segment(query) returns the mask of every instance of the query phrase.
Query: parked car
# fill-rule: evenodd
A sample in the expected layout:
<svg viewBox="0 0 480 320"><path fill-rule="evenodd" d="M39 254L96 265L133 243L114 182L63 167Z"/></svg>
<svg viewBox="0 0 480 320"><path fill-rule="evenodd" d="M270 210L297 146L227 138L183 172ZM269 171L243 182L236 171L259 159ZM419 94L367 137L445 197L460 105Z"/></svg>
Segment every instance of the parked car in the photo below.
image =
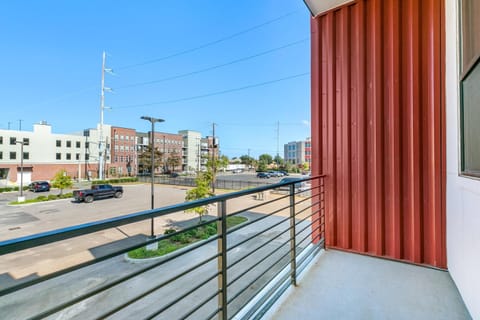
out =
<svg viewBox="0 0 480 320"><path fill-rule="evenodd" d="M179 174L175 172L171 172L173 173L170 173L170 177L172 178L176 178L180 175Z"/></svg>
<svg viewBox="0 0 480 320"><path fill-rule="evenodd" d="M282 177L283 175L284 174L279 171L268 171L268 173L270 176L271 177Z"/></svg>
<svg viewBox="0 0 480 320"><path fill-rule="evenodd" d="M51 186L49 182L45 181L35 181L31 183L30 183L28 187L29 187L29 190L35 192L50 191Z"/></svg>
<svg viewBox="0 0 480 320"><path fill-rule="evenodd" d="M281 179L279 183L282 183L295 182L297 183L294 183L295 192L300 191L305 191L310 189L311 187L310 183L303 181L299 181L303 179L302 178L294 177L289 177ZM287 185L276 188L276 190L287 191L291 190L290 189L290 185L291 184ZM300 182L296 182L297 181L298 181Z"/></svg>
<svg viewBox="0 0 480 320"><path fill-rule="evenodd" d="M264 178L262 179L268 178L266 179L270 178L270 175L266 172L258 172L257 174L257 178Z"/></svg>
<svg viewBox="0 0 480 320"><path fill-rule="evenodd" d="M119 186L113 186L109 184L102 184L100 185L94 185L90 188L92 189L76 190L73 191L73 196L76 201L81 202L83 201L87 203L90 203L97 199L114 197L117 198L121 198L123 195L123 187Z"/></svg>
<svg viewBox="0 0 480 320"><path fill-rule="evenodd" d="M238 169L233 169L232 172L233 174L238 173L242 173L243 171L243 169L237 168Z"/></svg>

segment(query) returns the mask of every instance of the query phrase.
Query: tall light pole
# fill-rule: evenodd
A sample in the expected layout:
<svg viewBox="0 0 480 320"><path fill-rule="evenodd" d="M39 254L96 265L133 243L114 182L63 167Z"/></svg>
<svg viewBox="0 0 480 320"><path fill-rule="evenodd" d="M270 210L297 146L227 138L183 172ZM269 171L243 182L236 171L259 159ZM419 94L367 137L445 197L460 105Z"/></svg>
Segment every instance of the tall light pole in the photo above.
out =
<svg viewBox="0 0 480 320"><path fill-rule="evenodd" d="M151 122L151 135L150 139L151 153L151 208L153 211L154 207L154 124L157 122L164 122L165 120L158 118L150 117L146 116L142 116L141 119ZM154 235L154 218L152 218L151 221L151 236L153 239Z"/></svg>
<svg viewBox="0 0 480 320"><path fill-rule="evenodd" d="M28 143L21 141L15 141L16 144L20 144L21 146L21 162L20 169L21 167L20 185L20 197L19 202L22 201L22 202L24 201L23 194L23 164L24 154L23 150L24 144L27 144L28 146Z"/></svg>

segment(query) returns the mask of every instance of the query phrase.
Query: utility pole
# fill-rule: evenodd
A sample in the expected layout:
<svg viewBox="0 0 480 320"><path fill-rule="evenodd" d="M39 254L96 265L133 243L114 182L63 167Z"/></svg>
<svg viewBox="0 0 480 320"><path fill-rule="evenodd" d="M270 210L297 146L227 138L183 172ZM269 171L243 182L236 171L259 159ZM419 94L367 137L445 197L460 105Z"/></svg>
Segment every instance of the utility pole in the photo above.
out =
<svg viewBox="0 0 480 320"><path fill-rule="evenodd" d="M279 150L279 129L280 131L279 126L279 121L277 121L277 128L276 132L277 144L276 161L277 166L278 166Z"/></svg>
<svg viewBox="0 0 480 320"><path fill-rule="evenodd" d="M105 102L104 104L105 96L105 91L111 91L111 88L105 87L105 72L111 73L113 70L105 67L106 61L106 53L107 52L103 51L102 62L101 86L101 94L100 117L99 140L98 146L99 150L99 179L102 180L104 179L104 147L103 134L104 116Z"/></svg>
<svg viewBox="0 0 480 320"><path fill-rule="evenodd" d="M19 122L19 131L23 130L22 129L22 121L24 120L20 119L18 120Z"/></svg>
<svg viewBox="0 0 480 320"><path fill-rule="evenodd" d="M215 193L216 173L216 160L215 162L216 156L216 146L217 148L215 133L215 128L216 124L214 123L212 123L212 136L213 134L212 143L213 150L212 155L212 193Z"/></svg>

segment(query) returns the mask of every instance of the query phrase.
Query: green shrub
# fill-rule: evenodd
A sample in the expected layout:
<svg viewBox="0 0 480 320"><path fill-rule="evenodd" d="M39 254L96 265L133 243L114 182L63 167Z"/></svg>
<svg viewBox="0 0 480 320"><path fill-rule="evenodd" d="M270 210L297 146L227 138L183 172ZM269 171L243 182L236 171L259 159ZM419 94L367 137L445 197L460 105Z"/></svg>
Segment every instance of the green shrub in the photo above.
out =
<svg viewBox="0 0 480 320"><path fill-rule="evenodd" d="M48 200L54 200L58 199L57 195L51 194L49 195L48 196Z"/></svg>
<svg viewBox="0 0 480 320"><path fill-rule="evenodd" d="M48 200L47 196L41 195L43 196L38 196L36 199L39 201L48 201Z"/></svg>

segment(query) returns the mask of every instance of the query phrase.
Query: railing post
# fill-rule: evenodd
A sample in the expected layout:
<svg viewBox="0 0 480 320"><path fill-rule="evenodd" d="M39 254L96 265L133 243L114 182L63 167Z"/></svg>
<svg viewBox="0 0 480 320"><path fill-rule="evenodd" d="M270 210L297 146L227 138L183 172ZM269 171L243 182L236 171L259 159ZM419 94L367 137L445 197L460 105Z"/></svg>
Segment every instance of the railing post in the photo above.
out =
<svg viewBox="0 0 480 320"><path fill-rule="evenodd" d="M227 237L226 230L227 232L226 219L226 200L222 201L218 202L218 208L217 215L219 219L217 222L217 236L218 234L217 246L218 254L219 254L217 267L218 269L218 288L219 292L218 299L218 308L220 311L218 314L218 320L226 320L227 318L227 250Z"/></svg>
<svg viewBox="0 0 480 320"><path fill-rule="evenodd" d="M291 284L295 286L297 285L296 278L296 240L295 207L295 184L291 184L290 187L290 244L290 248L291 280Z"/></svg>

